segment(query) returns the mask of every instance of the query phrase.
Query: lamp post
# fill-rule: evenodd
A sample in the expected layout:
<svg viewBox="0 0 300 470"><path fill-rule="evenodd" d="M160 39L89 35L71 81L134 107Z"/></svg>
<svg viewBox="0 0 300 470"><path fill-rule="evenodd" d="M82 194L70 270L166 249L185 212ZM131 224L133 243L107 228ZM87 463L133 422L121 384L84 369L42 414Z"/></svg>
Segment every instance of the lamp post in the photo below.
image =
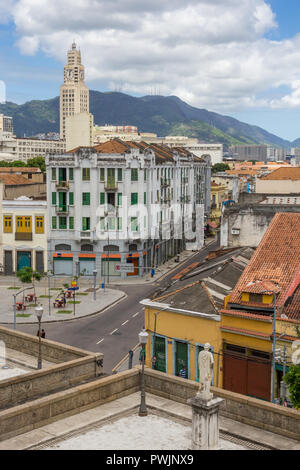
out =
<svg viewBox="0 0 300 470"><path fill-rule="evenodd" d="M144 328L139 334L139 341L142 346L142 364L141 385L141 401L139 411L139 416L147 416L147 410L145 400L145 393L144 374L145 354L145 347L148 341L148 333L147 333Z"/></svg>
<svg viewBox="0 0 300 470"><path fill-rule="evenodd" d="M39 324L38 332L39 340L38 360L37 368L40 369L42 368L42 363L41 344L41 321L43 313L43 308L40 304L39 306L35 308L35 313L37 317Z"/></svg>
<svg viewBox="0 0 300 470"><path fill-rule="evenodd" d="M51 314L51 306L50 289L50 282L51 272L49 271L47 272L48 284L48 302L49 300L48 307L48 313L50 317Z"/></svg>
<svg viewBox="0 0 300 470"><path fill-rule="evenodd" d="M94 300L96 300L96 291L97 275L97 270L93 270L94 282Z"/></svg>
<svg viewBox="0 0 300 470"><path fill-rule="evenodd" d="M276 340L276 293L275 291L273 292L274 296L274 303L273 322L273 331L272 336L273 334L272 357L272 403L275 403L275 360Z"/></svg>

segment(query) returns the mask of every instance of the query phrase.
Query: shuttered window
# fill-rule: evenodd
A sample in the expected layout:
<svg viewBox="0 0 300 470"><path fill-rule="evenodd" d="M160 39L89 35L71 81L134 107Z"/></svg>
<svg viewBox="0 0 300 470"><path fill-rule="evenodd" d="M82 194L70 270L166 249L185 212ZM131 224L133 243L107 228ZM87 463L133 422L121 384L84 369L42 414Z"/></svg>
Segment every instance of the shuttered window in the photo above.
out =
<svg viewBox="0 0 300 470"><path fill-rule="evenodd" d="M35 219L35 232L39 234L43 234L44 232L44 217L42 216L36 216Z"/></svg>
<svg viewBox="0 0 300 470"><path fill-rule="evenodd" d="M131 181L138 181L138 169L136 168L137 169L133 168L135 169L131 169Z"/></svg>
<svg viewBox="0 0 300 470"><path fill-rule="evenodd" d="M100 168L100 180L101 182L105 181L105 170L104 168Z"/></svg>
<svg viewBox="0 0 300 470"><path fill-rule="evenodd" d="M63 216L60 216L59 219L59 229L67 229L67 217Z"/></svg>
<svg viewBox="0 0 300 470"><path fill-rule="evenodd" d="M71 192L69 194L69 205L74 205L74 194L75 193Z"/></svg>
<svg viewBox="0 0 300 470"><path fill-rule="evenodd" d="M56 168L52 168L51 171L51 177L52 181L55 181L56 179Z"/></svg>
<svg viewBox="0 0 300 470"><path fill-rule="evenodd" d="M117 198L117 204L118 206L122 206L122 193L118 193Z"/></svg>
<svg viewBox="0 0 300 470"><path fill-rule="evenodd" d="M4 233L12 233L12 216L4 216Z"/></svg>
<svg viewBox="0 0 300 470"><path fill-rule="evenodd" d="M69 229L73 230L74 228L74 217L69 217Z"/></svg>
<svg viewBox="0 0 300 470"><path fill-rule="evenodd" d="M100 205L101 205L105 204L105 193L100 193Z"/></svg>
<svg viewBox="0 0 300 470"><path fill-rule="evenodd" d="M90 218L88 217L83 217L82 220L82 229L83 231L90 230Z"/></svg>
<svg viewBox="0 0 300 470"><path fill-rule="evenodd" d="M74 173L73 168L69 168L69 180L73 181L74 177Z"/></svg>
<svg viewBox="0 0 300 470"><path fill-rule="evenodd" d="M122 181L123 177L122 179L122 168L118 168L118 181Z"/></svg>
<svg viewBox="0 0 300 470"><path fill-rule="evenodd" d="M56 205L56 192L52 192L52 205Z"/></svg>
<svg viewBox="0 0 300 470"><path fill-rule="evenodd" d="M57 219L54 215L52 218L52 229L56 229L57 227Z"/></svg>
<svg viewBox="0 0 300 470"><path fill-rule="evenodd" d="M131 205L134 205L138 203L138 193L131 193Z"/></svg>
<svg viewBox="0 0 300 470"><path fill-rule="evenodd" d="M90 168L82 168L82 180L85 181L89 181L90 179Z"/></svg>
<svg viewBox="0 0 300 470"><path fill-rule="evenodd" d="M82 193L82 205L90 205L90 193Z"/></svg>

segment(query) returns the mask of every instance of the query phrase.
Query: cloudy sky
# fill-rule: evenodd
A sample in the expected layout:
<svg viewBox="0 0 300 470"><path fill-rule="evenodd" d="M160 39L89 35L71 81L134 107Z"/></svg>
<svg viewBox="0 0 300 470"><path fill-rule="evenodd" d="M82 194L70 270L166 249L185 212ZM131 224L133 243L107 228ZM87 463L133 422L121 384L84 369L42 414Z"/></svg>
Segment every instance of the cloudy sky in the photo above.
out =
<svg viewBox="0 0 300 470"><path fill-rule="evenodd" d="M0 79L5 83L7 100L21 103L33 99L45 99L57 96L62 82L66 52L74 39L79 44L86 69L86 81L89 88L101 91L120 91L137 96L148 94L175 95L192 105L233 116L243 121L258 125L284 138L291 140L300 137L300 0L75 0L0 0Z"/></svg>

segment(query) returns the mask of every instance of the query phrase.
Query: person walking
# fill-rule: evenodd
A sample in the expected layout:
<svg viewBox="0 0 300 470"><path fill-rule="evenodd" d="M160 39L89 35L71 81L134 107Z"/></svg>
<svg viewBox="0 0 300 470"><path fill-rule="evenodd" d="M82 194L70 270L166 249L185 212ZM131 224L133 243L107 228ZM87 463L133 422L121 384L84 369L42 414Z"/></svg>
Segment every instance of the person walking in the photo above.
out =
<svg viewBox="0 0 300 470"><path fill-rule="evenodd" d="M181 378L186 378L186 369L184 365L180 370L179 375Z"/></svg>

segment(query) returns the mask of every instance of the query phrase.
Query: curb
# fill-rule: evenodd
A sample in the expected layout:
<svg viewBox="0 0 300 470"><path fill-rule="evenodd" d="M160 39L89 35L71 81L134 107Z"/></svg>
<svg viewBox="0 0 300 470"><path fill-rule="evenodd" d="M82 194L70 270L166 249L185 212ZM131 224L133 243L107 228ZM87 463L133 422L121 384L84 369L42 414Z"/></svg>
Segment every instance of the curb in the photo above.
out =
<svg viewBox="0 0 300 470"><path fill-rule="evenodd" d="M123 296L96 312L91 313L86 315L80 316L64 319L55 320L47 321L42 321L42 324L49 324L63 322L78 320L90 317L102 313L109 308L110 308L127 298L129 296L125 293L124 292ZM38 322L17 322L17 325L33 325L38 324ZM0 324L5 325L12 325L15 323L13 322L1 322L0 320Z"/></svg>

